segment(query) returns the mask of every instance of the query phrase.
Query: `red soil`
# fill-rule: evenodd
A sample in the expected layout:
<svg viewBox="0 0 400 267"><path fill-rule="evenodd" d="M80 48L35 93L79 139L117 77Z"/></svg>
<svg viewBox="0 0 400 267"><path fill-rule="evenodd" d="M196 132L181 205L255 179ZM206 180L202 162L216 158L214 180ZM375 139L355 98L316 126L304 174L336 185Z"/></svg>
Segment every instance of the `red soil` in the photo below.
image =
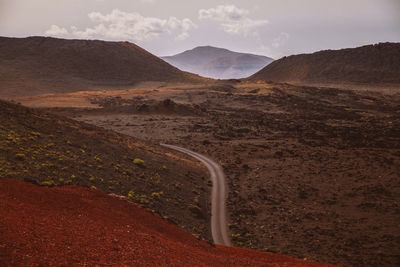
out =
<svg viewBox="0 0 400 267"><path fill-rule="evenodd" d="M199 241L195 237L163 219L126 200L108 195L100 191L74 186L49 188L41 187L26 183L0 179L0 266L74 266L78 265L99 266L109 265L118 266L330 266L280 255L238 248L218 246L214 248L204 241Z"/></svg>

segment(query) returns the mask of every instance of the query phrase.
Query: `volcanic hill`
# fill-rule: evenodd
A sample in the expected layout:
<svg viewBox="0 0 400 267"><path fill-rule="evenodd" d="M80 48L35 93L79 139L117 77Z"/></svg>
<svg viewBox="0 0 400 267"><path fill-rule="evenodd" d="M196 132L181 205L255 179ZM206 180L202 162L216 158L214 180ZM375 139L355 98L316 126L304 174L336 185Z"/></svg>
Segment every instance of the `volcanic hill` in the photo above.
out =
<svg viewBox="0 0 400 267"><path fill-rule="evenodd" d="M275 61L250 77L249 80L269 80L277 82L285 82L305 84L342 84L346 83L379 84L400 84L400 43L381 43L373 45L368 45L356 48L352 48L337 50L329 50L321 51L310 54L302 54L285 57Z"/></svg>
<svg viewBox="0 0 400 267"><path fill-rule="evenodd" d="M64 93L85 90L109 90L115 88L123 88L130 87L140 82L147 81L170 82L197 82L206 80L195 75L187 73L181 71L136 45L128 42L111 42L92 40L69 40L44 37L12 38L0 37L0 96L5 97L36 95L47 93Z"/></svg>
<svg viewBox="0 0 400 267"><path fill-rule="evenodd" d="M188 50L173 56L168 56L162 57L165 61L182 70L198 74L205 77L220 79L245 78L255 73L273 61L273 59L269 57L245 53L234 52L227 49L220 48L209 46L202 46L189 50Z"/></svg>

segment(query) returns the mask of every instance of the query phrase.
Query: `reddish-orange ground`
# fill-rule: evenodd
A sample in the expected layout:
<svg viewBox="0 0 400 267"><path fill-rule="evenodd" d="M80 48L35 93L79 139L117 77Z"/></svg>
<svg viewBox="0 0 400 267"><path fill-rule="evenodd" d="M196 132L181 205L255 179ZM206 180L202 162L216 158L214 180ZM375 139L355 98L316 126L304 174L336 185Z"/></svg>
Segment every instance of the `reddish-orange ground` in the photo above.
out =
<svg viewBox="0 0 400 267"><path fill-rule="evenodd" d="M50 188L41 187L26 183L0 179L0 266L73 266L77 265L98 266L241 266L329 266L329 265L306 261L276 254L266 253L245 249L224 247L218 246L214 248L205 242L198 240L178 227L132 203L122 199L108 195L100 191L74 186Z"/></svg>

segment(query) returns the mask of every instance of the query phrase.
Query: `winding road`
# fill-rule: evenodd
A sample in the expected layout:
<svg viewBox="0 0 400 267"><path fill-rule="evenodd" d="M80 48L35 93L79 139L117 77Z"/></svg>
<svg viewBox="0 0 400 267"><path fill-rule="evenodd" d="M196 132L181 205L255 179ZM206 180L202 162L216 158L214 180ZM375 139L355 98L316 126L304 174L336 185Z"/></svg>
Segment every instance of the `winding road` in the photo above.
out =
<svg viewBox="0 0 400 267"><path fill-rule="evenodd" d="M210 173L210 176L213 184L211 198L211 227L212 237L215 244L228 246L232 246L228 233L227 227L226 212L226 203L227 189L224 173L222 167L217 163L207 157L187 149L172 145L164 144L159 144L165 147L187 154L200 161L206 166Z"/></svg>

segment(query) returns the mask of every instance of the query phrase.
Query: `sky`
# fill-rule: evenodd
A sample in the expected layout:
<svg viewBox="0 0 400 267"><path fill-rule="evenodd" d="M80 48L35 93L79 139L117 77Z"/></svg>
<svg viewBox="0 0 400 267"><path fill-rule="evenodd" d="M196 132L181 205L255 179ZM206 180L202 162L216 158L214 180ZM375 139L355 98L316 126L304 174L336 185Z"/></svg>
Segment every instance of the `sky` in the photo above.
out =
<svg viewBox="0 0 400 267"><path fill-rule="evenodd" d="M208 45L226 48L234 51L254 53L272 57L276 59L292 54L307 53L328 49L338 49L382 42L400 42L400 0L223 0L49 0L0 0L0 36L15 37L40 36L48 36L71 39L95 39L132 42L158 56L172 55L199 46Z"/></svg>

